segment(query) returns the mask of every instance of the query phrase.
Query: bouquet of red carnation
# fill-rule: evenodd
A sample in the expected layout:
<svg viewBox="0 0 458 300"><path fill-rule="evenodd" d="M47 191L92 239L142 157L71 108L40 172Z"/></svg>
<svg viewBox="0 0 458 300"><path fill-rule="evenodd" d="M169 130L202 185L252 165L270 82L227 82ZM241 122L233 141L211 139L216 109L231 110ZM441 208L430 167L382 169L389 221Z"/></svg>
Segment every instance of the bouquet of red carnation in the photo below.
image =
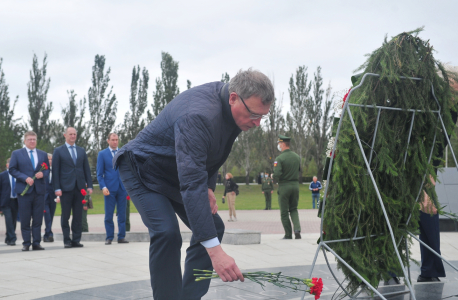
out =
<svg viewBox="0 0 458 300"><path fill-rule="evenodd" d="M290 289L296 291L302 291L307 292L315 296L315 300L319 299L321 295L323 287L322 278L302 279L284 275L280 272L276 273L271 273L263 271L254 272L242 273L243 277L261 285L264 290L265 285L264 282L270 283L281 288ZM197 277L195 281L207 280L208 279L219 278L219 276L216 272L208 270L201 270L195 269L193 270L202 273L193 275Z"/></svg>
<svg viewBox="0 0 458 300"><path fill-rule="evenodd" d="M127 196L126 198L127 200L131 200L130 196Z"/></svg>
<svg viewBox="0 0 458 300"><path fill-rule="evenodd" d="M44 161L41 165L41 167L39 171L40 172L41 172L48 169L48 167L46 163ZM27 185L23 192L19 195L24 196L26 194L30 186L28 185ZM32 178L34 181L36 178L35 174Z"/></svg>
<svg viewBox="0 0 458 300"><path fill-rule="evenodd" d="M87 191L85 189L81 189L81 193L84 197L84 199L82 201L83 205L87 205L88 201L89 202L87 198L89 197Z"/></svg>

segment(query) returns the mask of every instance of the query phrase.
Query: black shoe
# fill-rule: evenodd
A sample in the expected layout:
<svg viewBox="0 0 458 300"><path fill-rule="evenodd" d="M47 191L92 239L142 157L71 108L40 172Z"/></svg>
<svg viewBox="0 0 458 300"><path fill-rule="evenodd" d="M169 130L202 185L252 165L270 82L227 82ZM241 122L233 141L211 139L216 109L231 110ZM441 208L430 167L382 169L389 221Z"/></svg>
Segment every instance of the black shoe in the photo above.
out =
<svg viewBox="0 0 458 300"><path fill-rule="evenodd" d="M107 239L105 242L105 245L111 245L112 244L112 240Z"/></svg>
<svg viewBox="0 0 458 300"><path fill-rule="evenodd" d="M29 251L30 245L26 245L28 246L23 246L22 251Z"/></svg>
<svg viewBox="0 0 458 300"><path fill-rule="evenodd" d="M54 242L54 240L52 236L48 237L44 237L43 239L43 242Z"/></svg>
<svg viewBox="0 0 458 300"><path fill-rule="evenodd" d="M268 208L266 208L263 210L268 210Z"/></svg>
<svg viewBox="0 0 458 300"><path fill-rule="evenodd" d="M121 243L129 243L129 241L128 241L124 238L122 239L118 239L118 241L116 242Z"/></svg>
<svg viewBox="0 0 458 300"><path fill-rule="evenodd" d="M37 245L32 245L32 249L35 250L45 250L45 248L44 248L39 244Z"/></svg>
<svg viewBox="0 0 458 300"><path fill-rule="evenodd" d="M70 243L64 243L64 248L72 248L72 244Z"/></svg>
<svg viewBox="0 0 458 300"><path fill-rule="evenodd" d="M11 246L15 246L17 244L14 242L8 242L7 245Z"/></svg>
<svg viewBox="0 0 458 300"><path fill-rule="evenodd" d="M287 239L292 239L292 237L288 237L284 236L282 239L282 240Z"/></svg>
<svg viewBox="0 0 458 300"><path fill-rule="evenodd" d="M417 279L417 282L440 282L440 279L437 277L424 277L420 275L419 275Z"/></svg>
<svg viewBox="0 0 458 300"><path fill-rule="evenodd" d="M396 285L402 284L401 283L398 277L393 277L388 280L385 280L384 283L385 286Z"/></svg>
<svg viewBox="0 0 458 300"><path fill-rule="evenodd" d="M301 239L301 236L300 231L297 231L293 234L295 234L295 239Z"/></svg>
<svg viewBox="0 0 458 300"><path fill-rule="evenodd" d="M79 242L72 242L71 245L73 247L84 247L84 245Z"/></svg>

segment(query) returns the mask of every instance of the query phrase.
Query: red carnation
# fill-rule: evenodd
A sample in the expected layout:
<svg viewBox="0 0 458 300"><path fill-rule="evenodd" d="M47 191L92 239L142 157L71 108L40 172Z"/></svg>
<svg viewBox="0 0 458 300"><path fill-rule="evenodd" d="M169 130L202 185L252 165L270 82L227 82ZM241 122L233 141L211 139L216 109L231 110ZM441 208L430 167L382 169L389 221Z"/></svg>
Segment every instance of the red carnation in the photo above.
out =
<svg viewBox="0 0 458 300"><path fill-rule="evenodd" d="M126 198L127 200L131 200L130 196L127 196Z"/></svg>
<svg viewBox="0 0 458 300"><path fill-rule="evenodd" d="M344 105L348 95L351 90L351 87L345 95L343 99L343 100L342 109Z"/></svg>
<svg viewBox="0 0 458 300"><path fill-rule="evenodd" d="M44 210L44 213L46 213L46 210Z"/></svg>
<svg viewBox="0 0 458 300"><path fill-rule="evenodd" d="M85 204L86 204L87 201L86 200L82 200L82 203Z"/></svg>
<svg viewBox="0 0 458 300"><path fill-rule="evenodd" d="M47 170L48 168L47 164L44 162L41 164L41 166L43 170Z"/></svg>
<svg viewBox="0 0 458 300"><path fill-rule="evenodd" d="M85 195L86 197L87 193L85 189L81 189L81 193L84 197Z"/></svg>
<svg viewBox="0 0 458 300"><path fill-rule="evenodd" d="M319 299L322 292L323 286L322 279L320 278L312 278L312 283L314 286L310 288L310 293L314 295L315 295L315 300Z"/></svg>

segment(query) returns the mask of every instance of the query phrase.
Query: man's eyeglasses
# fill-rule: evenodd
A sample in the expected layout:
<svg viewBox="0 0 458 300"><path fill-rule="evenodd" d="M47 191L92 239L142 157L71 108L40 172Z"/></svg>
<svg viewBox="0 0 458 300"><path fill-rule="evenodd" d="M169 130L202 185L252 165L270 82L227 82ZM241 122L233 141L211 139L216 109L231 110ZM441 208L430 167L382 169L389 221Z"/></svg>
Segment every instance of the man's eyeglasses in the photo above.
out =
<svg viewBox="0 0 458 300"><path fill-rule="evenodd" d="M252 113L248 107L247 106L243 99L240 95L238 95L240 99L246 108L249 113L250 113L250 119L255 120L262 118L260 119L267 119L269 117L270 111L265 115L255 114L257 113Z"/></svg>

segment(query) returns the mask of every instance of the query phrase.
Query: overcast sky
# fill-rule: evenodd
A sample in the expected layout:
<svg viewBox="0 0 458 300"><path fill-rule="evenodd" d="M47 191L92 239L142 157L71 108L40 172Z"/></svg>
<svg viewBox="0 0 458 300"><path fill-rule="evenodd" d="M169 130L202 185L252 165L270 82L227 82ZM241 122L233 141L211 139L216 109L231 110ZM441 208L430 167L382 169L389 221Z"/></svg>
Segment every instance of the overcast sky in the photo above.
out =
<svg viewBox="0 0 458 300"><path fill-rule="evenodd" d="M179 86L182 91L186 89L186 79L190 80L193 86L221 79L221 73L228 72L231 77L240 69L255 68L274 78L277 98L284 94L284 112L289 108L288 81L299 65L306 65L311 77L317 66L321 66L325 83L330 81L335 92L350 87L350 77L354 70L364 62L364 56L381 45L386 34L390 37L425 25L425 31L419 36L429 40L437 51L435 55L441 61L458 65L458 35L456 31L458 1L265 1L132 1L2 1L0 16L0 55L11 98L20 95L15 115L27 119L27 85L34 52L38 57L41 65L44 53L48 54L48 75L51 79L48 101L55 103L52 119L60 118L60 109L68 103L67 90L74 89L80 99L86 95L91 84L91 69L96 54L105 55L107 66L111 67L111 84L118 100L117 123L121 123L127 110L132 68L136 65L148 68L150 76L149 100L151 104L155 78L160 76L161 51L169 52L179 63Z"/></svg>

